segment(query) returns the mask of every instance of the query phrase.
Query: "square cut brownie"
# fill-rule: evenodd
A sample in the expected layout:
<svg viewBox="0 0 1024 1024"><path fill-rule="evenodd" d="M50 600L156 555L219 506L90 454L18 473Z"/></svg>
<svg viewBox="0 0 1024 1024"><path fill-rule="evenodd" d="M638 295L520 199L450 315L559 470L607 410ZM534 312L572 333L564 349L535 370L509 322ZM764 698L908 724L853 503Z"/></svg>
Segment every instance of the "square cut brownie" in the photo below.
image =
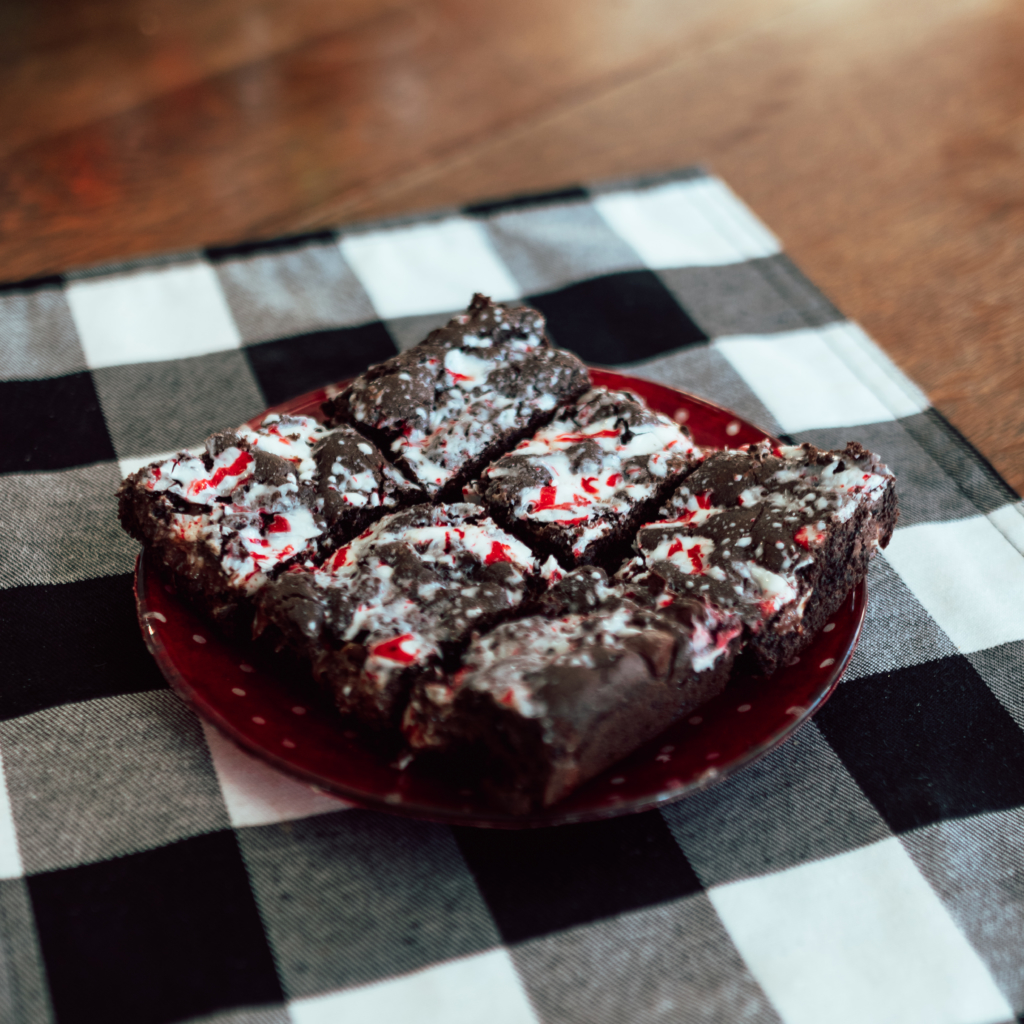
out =
<svg viewBox="0 0 1024 1024"><path fill-rule="evenodd" d="M778 447L766 441L744 449L713 452L683 483L662 509L662 520L645 524L637 536L638 557L622 569L621 578L664 587L668 593L694 595L741 616L752 648L766 674L789 661L826 623L865 574L872 555L889 543L898 513L894 475L872 454L854 442L837 451L822 451L809 444Z"/></svg>
<svg viewBox="0 0 1024 1024"><path fill-rule="evenodd" d="M461 504L419 505L384 518L317 568L296 567L269 584L260 594L257 631L273 625L282 641L311 663L314 676L332 691L339 709L373 726L396 725L412 682L442 678L446 667L454 663L474 629L485 628L515 610L529 593L542 587L536 559L524 544L498 528L480 506Z"/></svg>
<svg viewBox="0 0 1024 1024"><path fill-rule="evenodd" d="M701 458L689 435L666 416L651 410L632 393L596 388L583 395L576 404L485 470L477 490L497 521L535 546L538 551L556 556L567 569L579 564L606 564L611 567L626 555L639 525L653 516L684 473Z"/></svg>
<svg viewBox="0 0 1024 1024"><path fill-rule="evenodd" d="M504 623L472 640L460 669L443 680L419 682L414 690L403 724L412 751L443 755L466 783L481 780L490 796L512 812L524 812L552 804L665 729L675 719L717 695L724 688L742 629L737 616L690 597L663 599L660 608L643 607L625 595L625 587L609 583L603 570L589 567L574 570L542 598L536 615Z"/></svg>
<svg viewBox="0 0 1024 1024"><path fill-rule="evenodd" d="M349 426L331 430L309 417L271 415L255 430L246 427L210 436L201 455L185 452L143 468L126 479L119 489L119 515L124 528L142 544L160 566L170 571L179 587L209 615L226 626L242 626L252 611L248 601L266 581L294 562L315 560L386 512L422 499L424 495L384 460L381 452Z"/></svg>
<svg viewBox="0 0 1024 1024"><path fill-rule="evenodd" d="M554 349L544 334L544 318L534 309L496 304L478 293L467 311L432 333L422 343L368 370L323 407L331 422L347 421L369 435L435 501L458 501L464 484L476 477L484 466L552 417L560 406L575 399L590 386L587 368L572 354Z"/></svg>

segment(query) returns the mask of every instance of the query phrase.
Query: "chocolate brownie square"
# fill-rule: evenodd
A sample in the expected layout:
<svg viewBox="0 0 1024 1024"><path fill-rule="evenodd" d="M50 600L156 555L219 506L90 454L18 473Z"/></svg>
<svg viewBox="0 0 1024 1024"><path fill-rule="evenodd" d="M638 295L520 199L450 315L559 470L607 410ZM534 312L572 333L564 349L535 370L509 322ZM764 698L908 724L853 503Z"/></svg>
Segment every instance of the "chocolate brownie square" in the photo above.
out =
<svg viewBox="0 0 1024 1024"><path fill-rule="evenodd" d="M271 415L255 430L245 427L211 436L199 456L186 452L143 468L126 479L119 489L119 514L123 526L174 579L178 586L212 618L229 629L243 627L251 616L250 599L268 580L296 562L313 562L387 512L422 499L423 494L387 463L378 449L348 426L330 430L309 417Z"/></svg>
<svg viewBox="0 0 1024 1024"><path fill-rule="evenodd" d="M411 685L443 679L446 669L454 665L474 629L482 629L514 611L528 594L543 587L534 555L522 543L498 528L480 506L422 504L385 517L346 547L338 549L321 567L296 566L265 587L259 597L257 630L273 627L281 641L310 662L314 676L332 691L339 709L376 728L397 725Z"/></svg>
<svg viewBox="0 0 1024 1024"><path fill-rule="evenodd" d="M713 452L683 483L663 508L661 520L645 524L637 536L638 557L622 569L621 578L664 587L668 593L695 595L742 617L751 649L768 675L795 656L827 622L867 571L868 563L879 548L888 545L898 513L894 476L878 458L854 442L837 451L822 451L809 444L778 447L766 441L744 449Z"/></svg>
<svg viewBox="0 0 1024 1024"><path fill-rule="evenodd" d="M666 416L653 411L632 393L596 388L583 395L576 404L485 470L480 485L483 500L497 521L545 554L555 555L567 569L580 564L602 564L613 569L628 552L639 525L655 516L658 508L685 473L702 457L687 433Z"/></svg>
<svg viewBox="0 0 1024 1024"><path fill-rule="evenodd" d="M660 608L644 607L626 595L626 586L610 584L603 570L589 567L574 570L541 599L534 615L507 622L474 637L457 672L415 686L403 723L410 748L425 755L440 755L462 772L462 782L473 785L482 780L484 790L502 806L518 814L552 804L665 729L673 720L717 695L725 686L742 627L737 616L690 597L663 597Z"/></svg>
<svg viewBox="0 0 1024 1024"><path fill-rule="evenodd" d="M484 466L554 416L558 408L579 396L590 385L587 369L573 354L554 349L544 334L544 318L534 309L497 304L478 293L465 312L431 334L422 343L370 369L323 407L331 422L349 422L371 437L435 501L458 501L464 484L476 477Z"/></svg>

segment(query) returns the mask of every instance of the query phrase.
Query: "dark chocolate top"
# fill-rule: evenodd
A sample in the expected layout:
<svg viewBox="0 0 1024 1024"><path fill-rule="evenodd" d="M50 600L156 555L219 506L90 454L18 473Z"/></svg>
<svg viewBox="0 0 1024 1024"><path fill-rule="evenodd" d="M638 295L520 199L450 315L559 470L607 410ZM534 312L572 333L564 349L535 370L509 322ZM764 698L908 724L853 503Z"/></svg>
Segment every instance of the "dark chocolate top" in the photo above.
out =
<svg viewBox="0 0 1024 1024"><path fill-rule="evenodd" d="M809 444L778 447L766 441L743 450L714 451L682 484L661 511L661 520L643 526L637 538L639 557L622 569L623 578L638 579L648 572L661 578L673 592L697 595L728 609L736 609L752 629L786 608L798 621L811 591L806 572L827 540L831 526L849 521L859 506L876 505L895 480L887 468L857 443L840 451L824 452Z"/></svg>
<svg viewBox="0 0 1024 1024"><path fill-rule="evenodd" d="M573 554L581 557L590 545L613 532L638 504L655 496L666 481L692 466L700 455L688 434L667 417L649 409L631 393L595 388L584 394L574 406L486 469L482 475L485 502L508 505L513 517L535 527L549 525L570 537Z"/></svg>
<svg viewBox="0 0 1024 1024"><path fill-rule="evenodd" d="M541 720L546 727L601 715L604 708L621 704L623 687L630 689L643 679L667 681L712 668L741 630L736 617L696 600L667 598L658 609L643 606L631 598L629 585L609 580L602 569L586 567L571 571L545 594L535 615L504 623L487 633L475 637L463 657L463 667L444 682L426 685L419 699L434 705L427 715L421 706L406 720L406 730L412 745L422 749L442 743L446 712L465 688L487 696L508 712Z"/></svg>
<svg viewBox="0 0 1024 1024"><path fill-rule="evenodd" d="M367 650L365 672L384 685L391 676L409 667L435 663L442 657L444 645L464 643L473 629L520 605L529 581L537 576L537 562L527 547L497 527L481 507L463 504L419 505L385 517L348 545L336 551L320 568L287 572L267 587L261 597L262 612L292 637L337 648L348 642L362 644Z"/></svg>
<svg viewBox="0 0 1024 1024"><path fill-rule="evenodd" d="M544 335L544 319L537 310L494 303L477 294L468 310L428 336L424 342L368 370L326 408L329 415L349 418L353 422L380 432L391 441L392 456L403 459L421 486L432 496L505 433L524 426L536 412L550 412L584 388L589 380L585 366L570 353L553 349Z"/></svg>

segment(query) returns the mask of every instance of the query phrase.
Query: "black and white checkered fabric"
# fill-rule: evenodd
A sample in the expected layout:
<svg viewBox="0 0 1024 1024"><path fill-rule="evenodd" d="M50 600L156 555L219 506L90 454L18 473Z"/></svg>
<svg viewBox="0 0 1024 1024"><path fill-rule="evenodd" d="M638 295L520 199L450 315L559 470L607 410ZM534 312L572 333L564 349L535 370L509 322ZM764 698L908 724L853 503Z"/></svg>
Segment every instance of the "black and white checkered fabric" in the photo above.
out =
<svg viewBox="0 0 1024 1024"><path fill-rule="evenodd" d="M74 1024L212 1021L234 1024L474 1024L785 1021L789 1024L983 1024L1024 1018L1024 530L1019 500L857 325L844 319L781 252L778 241L717 178L692 173L532 197L419 219L68 274L0 289L0 616L0 756L0 1021ZM616 365L708 397L775 432L831 448L855 438L882 455L898 473L902 516L891 546L873 565L866 630L850 670L826 708L792 741L735 780L663 810L598 824L513 833L443 827L349 808L249 758L196 719L168 689L139 637L130 582L136 548L117 526L113 495L122 474L288 397L344 377L411 345L467 302L474 290L543 309L554 339L594 363Z"/></svg>

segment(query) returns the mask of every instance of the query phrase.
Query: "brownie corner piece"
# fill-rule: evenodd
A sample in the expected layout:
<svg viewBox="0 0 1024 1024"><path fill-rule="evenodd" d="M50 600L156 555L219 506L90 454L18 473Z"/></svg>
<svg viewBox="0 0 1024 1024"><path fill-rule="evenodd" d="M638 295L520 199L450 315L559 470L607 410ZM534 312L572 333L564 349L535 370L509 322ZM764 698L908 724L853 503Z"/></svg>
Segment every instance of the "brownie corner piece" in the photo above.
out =
<svg viewBox="0 0 1024 1024"><path fill-rule="evenodd" d="M741 629L737 617L689 597L662 603L662 608L643 607L630 597L625 586L610 581L601 568L587 567L573 570L551 588L530 616L503 623L472 640L457 673L414 690L403 725L412 750L445 757L463 770L466 785L478 782L498 805L515 813L526 813L551 805L664 730L673 720L717 695L725 687Z"/></svg>
<svg viewBox="0 0 1024 1024"><path fill-rule="evenodd" d="M255 428L244 427L211 435L200 454L185 452L142 468L122 482L117 495L122 526L141 543L159 568L169 573L179 589L209 617L231 631L243 631L252 617L252 598L265 583L295 562L313 561L387 511L422 498L422 493L388 465L379 451L349 426L330 430L310 417L274 414Z"/></svg>
<svg viewBox="0 0 1024 1024"><path fill-rule="evenodd" d="M439 679L458 657L474 629L485 628L515 610L541 583L536 560L526 546L497 527L481 507L463 504L420 504L386 516L317 567L297 567L270 583L258 597L257 629L273 627L279 640L309 662L315 678L331 692L340 711L375 729L389 729L398 724L410 687Z"/></svg>
<svg viewBox="0 0 1024 1024"><path fill-rule="evenodd" d="M556 418L484 470L481 482L484 502L503 526L528 540L542 553L556 556L567 569L580 564L598 564L611 568L627 554L640 524L656 515L658 508L681 478L701 457L688 432L663 414L653 411L632 393L597 387L587 392Z"/></svg>
<svg viewBox="0 0 1024 1024"><path fill-rule="evenodd" d="M713 452L687 477L662 509L661 519L642 526L637 538L638 557L621 570L622 577L663 585L668 592L698 596L738 613L744 622L749 646L767 675L777 670L809 643L865 574L874 554L889 543L898 514L895 477L877 457L855 442L835 451L823 451L809 444L782 447L765 442L742 449Z"/></svg>
<svg viewBox="0 0 1024 1024"><path fill-rule="evenodd" d="M579 396L590 384L587 368L573 354L554 348L544 334L544 317L533 308L496 303L478 293L466 311L410 349L368 370L323 407L331 422L347 421L375 440L432 500L457 501L464 484L476 477L484 466L554 415L558 408Z"/></svg>

